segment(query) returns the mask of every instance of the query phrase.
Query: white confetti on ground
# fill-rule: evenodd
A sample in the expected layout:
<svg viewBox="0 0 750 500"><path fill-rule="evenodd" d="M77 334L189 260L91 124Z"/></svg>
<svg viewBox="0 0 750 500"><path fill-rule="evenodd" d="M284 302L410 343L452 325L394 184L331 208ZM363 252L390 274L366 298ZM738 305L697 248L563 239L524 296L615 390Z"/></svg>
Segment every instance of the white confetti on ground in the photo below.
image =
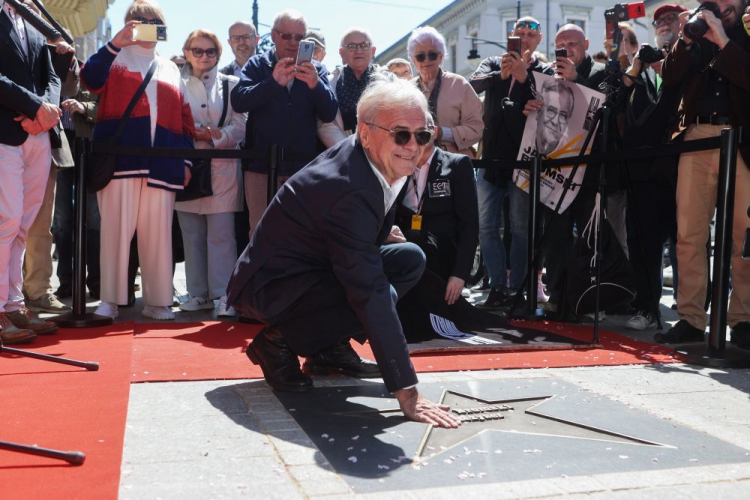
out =
<svg viewBox="0 0 750 500"><path fill-rule="evenodd" d="M627 459L630 457L626 455L619 455L617 456L621 459Z"/></svg>
<svg viewBox="0 0 750 500"><path fill-rule="evenodd" d="M329 438L329 435L324 433L324 434L321 435L321 438L325 439Z"/></svg>
<svg viewBox="0 0 750 500"><path fill-rule="evenodd" d="M353 463L357 463L358 460L356 456L350 456L347 460Z"/></svg>
<svg viewBox="0 0 750 500"><path fill-rule="evenodd" d="M542 450L538 449L526 449L522 452L527 453L542 453Z"/></svg>
<svg viewBox="0 0 750 500"><path fill-rule="evenodd" d="M502 450L498 449L499 450L495 450L494 453L497 454L501 454L503 453Z"/></svg>
<svg viewBox="0 0 750 500"><path fill-rule="evenodd" d="M386 465L378 465L378 468L381 469L386 470L390 470L390 467Z"/></svg>
<svg viewBox="0 0 750 500"><path fill-rule="evenodd" d="M355 440L354 441L358 440L360 436L358 435L351 437L351 440Z"/></svg>

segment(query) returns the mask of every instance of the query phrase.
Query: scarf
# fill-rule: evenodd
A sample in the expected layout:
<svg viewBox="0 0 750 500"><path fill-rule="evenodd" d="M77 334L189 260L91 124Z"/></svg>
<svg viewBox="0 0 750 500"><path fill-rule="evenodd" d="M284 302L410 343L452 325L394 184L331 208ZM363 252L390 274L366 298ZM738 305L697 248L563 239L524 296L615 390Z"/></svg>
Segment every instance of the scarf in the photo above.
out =
<svg viewBox="0 0 750 500"><path fill-rule="evenodd" d="M336 85L336 95L345 130L354 131L357 125L356 110L357 106L362 94L369 83L373 68L371 65L363 72L361 79L357 80L353 71L349 66L345 66Z"/></svg>
<svg viewBox="0 0 750 500"><path fill-rule="evenodd" d="M441 87L442 76L443 74L442 69L439 69L437 79L434 87L432 91L428 100L429 109L434 121L436 125L439 123L437 117L437 102L439 95ZM417 81L417 85L420 90L425 94L425 87L423 87L422 82L421 75Z"/></svg>

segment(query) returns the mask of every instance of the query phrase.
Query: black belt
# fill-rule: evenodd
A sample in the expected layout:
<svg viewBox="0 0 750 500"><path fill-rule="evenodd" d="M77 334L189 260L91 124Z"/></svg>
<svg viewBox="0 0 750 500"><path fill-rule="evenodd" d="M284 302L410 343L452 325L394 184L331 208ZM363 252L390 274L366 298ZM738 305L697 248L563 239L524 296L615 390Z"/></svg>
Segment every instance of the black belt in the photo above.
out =
<svg viewBox="0 0 750 500"><path fill-rule="evenodd" d="M728 117L721 116L715 115L709 116L699 116L695 119L697 124L723 125L729 125L730 121Z"/></svg>

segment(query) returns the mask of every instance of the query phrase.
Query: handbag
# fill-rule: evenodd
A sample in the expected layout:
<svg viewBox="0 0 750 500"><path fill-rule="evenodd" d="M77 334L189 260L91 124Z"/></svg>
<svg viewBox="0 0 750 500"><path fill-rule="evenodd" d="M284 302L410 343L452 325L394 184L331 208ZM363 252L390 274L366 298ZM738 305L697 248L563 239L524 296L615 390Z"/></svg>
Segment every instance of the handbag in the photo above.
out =
<svg viewBox="0 0 750 500"><path fill-rule="evenodd" d="M107 186L114 175L117 163L117 155L105 152L99 153L93 152L91 160L87 162L86 175L86 184L89 192L96 192ZM123 132L128 119L132 112L137 102L145 90L153 75L157 66L157 62L153 61L140 86L132 98L119 122L115 133L104 143L110 145L115 145Z"/></svg>
<svg viewBox="0 0 750 500"><path fill-rule="evenodd" d="M211 179L211 168L212 160L200 158L193 161L191 172L191 180L185 188L177 193L176 197L176 201L189 201L213 195ZM219 128L223 127L228 110L228 79L223 79L222 83L223 91L223 111L218 126Z"/></svg>

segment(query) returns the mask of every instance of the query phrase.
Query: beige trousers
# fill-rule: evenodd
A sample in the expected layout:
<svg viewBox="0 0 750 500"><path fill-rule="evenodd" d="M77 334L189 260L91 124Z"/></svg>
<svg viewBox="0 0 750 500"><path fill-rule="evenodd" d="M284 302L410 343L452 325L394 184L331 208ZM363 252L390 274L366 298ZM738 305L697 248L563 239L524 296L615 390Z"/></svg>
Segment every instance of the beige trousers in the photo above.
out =
<svg viewBox="0 0 750 500"><path fill-rule="evenodd" d="M54 211L55 192L57 175L57 167L51 166L43 201L38 213L28 232L26 243L26 250L24 258L23 277L23 291L29 299L34 300L51 291L51 277L53 272L52 255L52 249L53 237L51 233L51 228Z"/></svg>
<svg viewBox="0 0 750 500"><path fill-rule="evenodd" d="M677 307L680 318L686 320L693 326L700 329L706 329L708 316L703 307L706 298L708 277L706 246L709 236L709 225L714 215L716 205L720 151L712 150L682 154L679 163L677 190L677 254L679 273ZM732 234L733 238L731 263L732 289L729 302L728 323L731 327L742 321L750 321L750 261L741 260L741 250L747 228L750 224L746 211L750 201L750 171L738 151L736 177L734 181L735 195ZM693 125L687 130L686 141L719 136L724 126L706 125Z"/></svg>
<svg viewBox="0 0 750 500"><path fill-rule="evenodd" d="M249 213L250 235L251 239L253 233L265 210L269 203L267 192L268 174L245 171L244 176L245 199L247 204ZM289 176L278 176L277 190L289 179Z"/></svg>
<svg viewBox="0 0 750 500"><path fill-rule="evenodd" d="M173 301L172 250L172 227L175 193L161 189L149 187L145 178L128 178L113 180L97 194L101 219L101 251L100 255L101 277L101 301L125 305L128 300L128 268L130 244L134 234L138 233L138 252L142 274L142 291L144 304L152 306L171 306Z"/></svg>

